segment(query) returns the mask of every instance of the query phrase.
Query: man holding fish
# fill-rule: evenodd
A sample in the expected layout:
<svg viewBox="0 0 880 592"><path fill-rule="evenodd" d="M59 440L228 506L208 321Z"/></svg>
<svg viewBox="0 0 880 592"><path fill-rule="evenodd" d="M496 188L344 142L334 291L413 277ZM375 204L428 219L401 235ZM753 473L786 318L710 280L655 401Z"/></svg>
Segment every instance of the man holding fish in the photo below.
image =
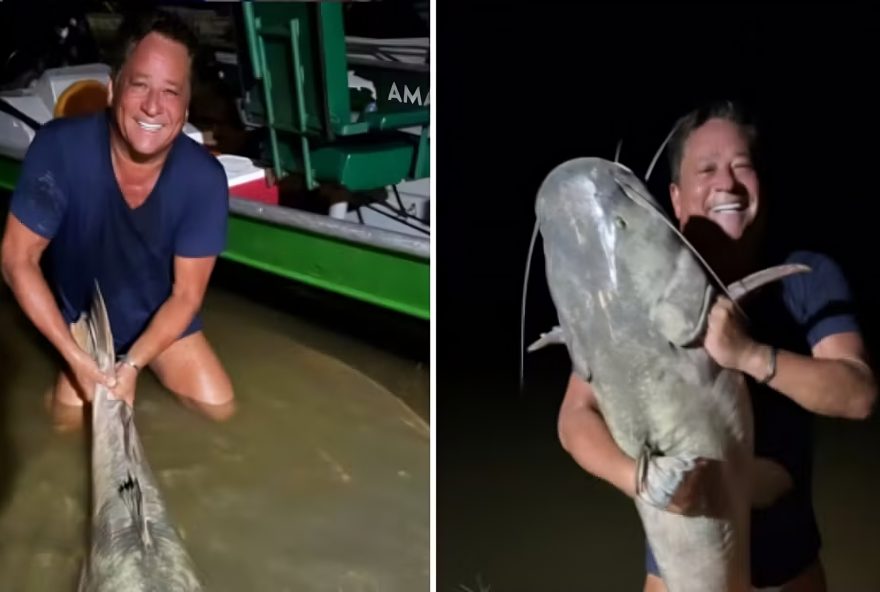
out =
<svg viewBox="0 0 880 592"><path fill-rule="evenodd" d="M120 62L114 65L108 90L108 109L92 115L51 120L38 131L28 150L12 200L2 246L2 272L25 314L60 353L65 363L52 392L53 407L64 424L81 422L83 402L89 400L96 383L111 388L114 396L133 404L139 372L148 367L184 403L222 421L235 412L232 383L204 335L199 311L216 258L225 245L229 193L223 168L209 152L181 132L188 114L196 39L193 33L173 15L159 12L129 21L123 28ZM113 376L105 375L71 337L70 327L89 306L96 279L105 296L117 353L122 354ZM45 252L49 256L46 277L40 264Z"/></svg>
<svg viewBox="0 0 880 592"><path fill-rule="evenodd" d="M820 554L821 541L811 501L811 414L856 419L868 418L875 404L878 389L869 364L845 278L832 259L814 252L774 253L764 241L765 210L757 166L757 132L734 103L720 102L695 110L680 120L669 146L671 169L670 198L682 232L727 284L777 262L807 264L812 271L792 276L752 297L745 307L751 323L747 329L731 300L720 296L711 308L703 345L710 356L722 367L740 371L748 377L754 414L755 470L751 522L751 574L753 586L795 592L825 591L826 585ZM639 461L623 452L613 439L601 413L592 385L573 371L560 410L558 426L562 446L581 467L635 499ZM682 480L664 508L670 512L696 516L711 505L712 465L700 459ZM645 591L666 590L649 546Z"/></svg>

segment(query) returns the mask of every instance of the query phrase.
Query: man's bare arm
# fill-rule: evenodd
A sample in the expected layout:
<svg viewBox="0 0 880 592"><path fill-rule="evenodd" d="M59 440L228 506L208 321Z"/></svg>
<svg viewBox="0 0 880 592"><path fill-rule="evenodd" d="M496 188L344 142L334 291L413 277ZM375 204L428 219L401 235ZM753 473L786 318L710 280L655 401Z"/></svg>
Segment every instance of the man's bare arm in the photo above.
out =
<svg viewBox="0 0 880 592"><path fill-rule="evenodd" d="M4 280L10 288L24 313L69 364L87 395L92 392L91 384L98 381L112 387L116 380L101 373L89 355L76 344L51 292L40 267L40 260L49 243L47 239L31 231L13 215L8 214L1 250L0 266Z"/></svg>
<svg viewBox="0 0 880 592"><path fill-rule="evenodd" d="M805 408L817 414L854 419L866 419L872 414L877 399L877 387L874 375L866 360L861 337L856 333L849 332L828 336L815 345L812 357L786 351L779 351L777 357L777 371L775 377L767 383L779 392L789 397ZM760 345L757 354L750 360L750 364L745 371L759 379L766 375L770 356L769 347Z"/></svg>
<svg viewBox="0 0 880 592"><path fill-rule="evenodd" d="M609 483L630 497L635 497L636 462L622 451L613 439L609 430L601 414L591 385L572 373L569 381L558 419L558 433L562 446L582 468L591 474Z"/></svg>
<svg viewBox="0 0 880 592"><path fill-rule="evenodd" d="M787 351L779 351L776 360L776 374L768 383L771 387L790 398L806 409L817 414L862 420L872 414L877 398L877 382L867 359L866 349L860 334L853 332L846 332L827 336L816 344L810 356ZM711 310L705 346L710 354L722 366L739 370L761 381L770 373L771 347L753 340L745 331L729 300L721 298Z"/></svg>
<svg viewBox="0 0 880 592"><path fill-rule="evenodd" d="M215 261L217 257L193 258L174 257L174 283L171 294L157 311L146 329L127 351L127 361L141 369L147 365L180 337L191 322L201 305ZM113 395L133 405L138 372L131 364L121 364L117 366L118 385L113 390Z"/></svg>
<svg viewBox="0 0 880 592"><path fill-rule="evenodd" d="M637 497L636 485L637 461L625 453L615 442L599 408L595 393L591 385L572 372L560 411L558 422L558 434L563 447L581 467L589 473L611 484L631 498ZM714 484L720 477L718 462L699 457L692 468L685 470L677 487L664 509L671 512L694 515L713 512L708 492L714 489Z"/></svg>
<svg viewBox="0 0 880 592"><path fill-rule="evenodd" d="M174 283L171 294L159 309L144 332L129 349L128 358L141 367L148 365L152 360L174 342L189 325L202 304L209 280L217 257L192 258L174 257Z"/></svg>

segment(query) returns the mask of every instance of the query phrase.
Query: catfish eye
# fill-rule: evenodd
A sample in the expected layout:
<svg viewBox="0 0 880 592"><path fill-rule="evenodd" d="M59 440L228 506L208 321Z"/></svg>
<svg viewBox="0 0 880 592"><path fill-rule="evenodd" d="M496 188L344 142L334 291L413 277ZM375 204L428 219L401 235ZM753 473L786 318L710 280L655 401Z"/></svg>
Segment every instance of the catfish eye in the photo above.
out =
<svg viewBox="0 0 880 592"><path fill-rule="evenodd" d="M620 216L616 216L615 218L615 222L618 227L622 229L626 229L627 225L626 221L621 217Z"/></svg>

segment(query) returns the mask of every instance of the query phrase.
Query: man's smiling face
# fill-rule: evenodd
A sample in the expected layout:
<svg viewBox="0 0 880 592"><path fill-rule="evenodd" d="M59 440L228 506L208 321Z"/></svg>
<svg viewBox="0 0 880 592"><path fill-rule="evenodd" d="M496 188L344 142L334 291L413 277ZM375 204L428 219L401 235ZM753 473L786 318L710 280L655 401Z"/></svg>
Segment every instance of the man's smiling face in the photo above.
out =
<svg viewBox="0 0 880 592"><path fill-rule="evenodd" d="M190 57L185 45L154 32L143 38L134 49L115 79L116 88L111 81L109 98L119 134L133 159L141 161L152 160L167 152L185 123L190 94Z"/></svg>
<svg viewBox="0 0 880 592"><path fill-rule="evenodd" d="M757 217L759 202L759 182L752 160L747 137L737 124L726 119L714 118L709 120L690 134L684 145L678 180L670 185L670 194L675 214L683 229L691 217L704 217L716 223L731 239L738 240Z"/></svg>

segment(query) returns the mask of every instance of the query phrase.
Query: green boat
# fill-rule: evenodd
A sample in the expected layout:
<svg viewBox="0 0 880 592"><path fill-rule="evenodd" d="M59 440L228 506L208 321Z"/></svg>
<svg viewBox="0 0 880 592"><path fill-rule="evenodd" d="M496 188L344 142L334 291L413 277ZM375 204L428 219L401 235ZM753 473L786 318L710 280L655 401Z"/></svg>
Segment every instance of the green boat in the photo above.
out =
<svg viewBox="0 0 880 592"><path fill-rule="evenodd" d="M188 20L208 49L214 81L235 93L236 122L252 139L241 152L217 154L230 181L230 216L227 248L222 258L420 319L430 319L430 37L373 37L359 33L370 24L371 3L210 2L166 7ZM0 188L14 189L21 161L38 125L67 114L59 110L75 92L90 92L109 79L109 67L101 61L45 69L18 87L0 89ZM107 1L80 15L97 46L110 37L123 16ZM211 147L211 131L188 122L183 133ZM412 2L413 15L422 14L427 31L427 3ZM358 26L357 36L347 32L346 27Z"/></svg>

